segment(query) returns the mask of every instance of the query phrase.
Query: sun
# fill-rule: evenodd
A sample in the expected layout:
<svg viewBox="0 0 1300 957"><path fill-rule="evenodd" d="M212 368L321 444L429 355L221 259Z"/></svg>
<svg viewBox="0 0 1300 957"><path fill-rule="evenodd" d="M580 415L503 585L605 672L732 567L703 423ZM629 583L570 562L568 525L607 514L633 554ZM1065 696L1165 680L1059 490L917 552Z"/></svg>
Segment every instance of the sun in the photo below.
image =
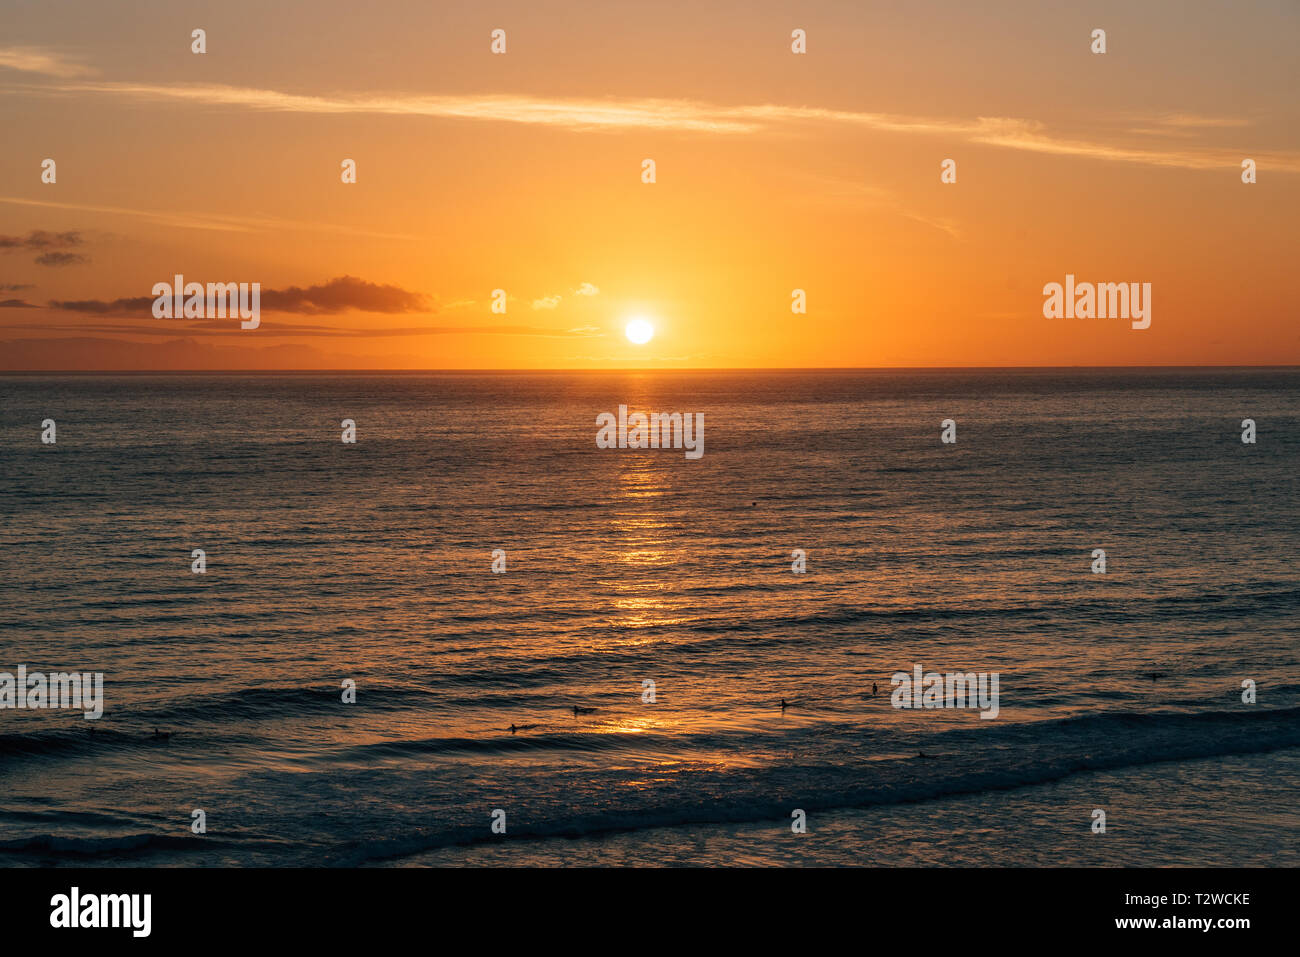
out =
<svg viewBox="0 0 1300 957"><path fill-rule="evenodd" d="M628 322L625 329L625 333L629 341L638 345L643 345L652 339L655 331L652 323L647 318L635 317Z"/></svg>

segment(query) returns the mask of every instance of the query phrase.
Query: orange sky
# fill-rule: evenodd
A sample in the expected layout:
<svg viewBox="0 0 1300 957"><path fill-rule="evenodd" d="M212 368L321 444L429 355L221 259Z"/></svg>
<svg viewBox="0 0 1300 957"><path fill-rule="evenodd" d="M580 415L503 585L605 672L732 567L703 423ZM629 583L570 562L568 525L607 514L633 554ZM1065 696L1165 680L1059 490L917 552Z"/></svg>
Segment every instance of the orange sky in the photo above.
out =
<svg viewBox="0 0 1300 957"><path fill-rule="evenodd" d="M1291 278L1297 246L1300 7L1292 3L1002 4L547 3L144 2L127 6L85 1L9 4L0 45L0 369L810 367L1230 364L1300 364L1300 329ZM265 300L258 330L234 322L156 319L136 302L177 273L197 282L260 282ZM1124 321L1044 319L1042 287L1070 273L1080 281L1152 283L1152 327L1137 332ZM622 332L633 315L652 318L656 337L637 347ZM792 289L807 290L808 314L791 314ZM807 30L808 54L790 52L792 29ZM342 159L357 160L358 183L340 183ZM506 30L507 54L489 52L492 29ZM957 184L939 182L944 158L957 160ZM1258 162L1258 183L1241 183L1242 159ZM495 288L509 294L505 316L488 309ZM191 53L192 29L207 30L207 53ZM1105 28L1108 52L1092 54L1090 33ZM41 183L41 161L56 159L57 183ZM641 183L642 159L656 160L657 183Z"/></svg>

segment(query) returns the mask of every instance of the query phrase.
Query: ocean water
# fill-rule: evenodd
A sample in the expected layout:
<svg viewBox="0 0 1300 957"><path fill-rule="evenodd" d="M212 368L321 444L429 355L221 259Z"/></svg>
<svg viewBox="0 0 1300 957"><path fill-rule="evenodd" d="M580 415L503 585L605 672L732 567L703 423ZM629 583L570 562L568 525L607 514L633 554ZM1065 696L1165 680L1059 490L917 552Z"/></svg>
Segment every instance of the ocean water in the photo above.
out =
<svg viewBox="0 0 1300 957"><path fill-rule="evenodd" d="M1279 847L1300 845L1300 822L1284 796L1300 785L1300 502L1300 371L1258 369L211 376L0 376L0 671L103 671L106 711L97 723L69 710L0 710L0 864L400 865L478 863L1235 864L1268 833ZM705 413L704 456L692 462L679 450L597 449L596 416L618 409ZM890 675L923 669L999 674L999 712L892 708ZM1089 851L1090 811L1119 805L1116 853ZM965 856L934 838L961 826L978 833L980 853ZM807 812L810 834L790 838L794 808ZM57 421L57 445L39 442L45 418ZM1257 421L1258 443L1241 443L1242 419ZM939 442L945 418L957 420L957 444ZM207 574L190 572L194 548L206 550ZM1090 572L1095 548L1107 551L1107 574ZM191 834L192 810L205 811L207 834ZM356 420L357 444L339 441L346 418ZM806 550L807 573L791 573L793 550ZM506 550L506 573L492 573L493 550ZM1244 679L1256 682L1258 702L1242 703ZM493 810L505 811L506 834L491 832Z"/></svg>

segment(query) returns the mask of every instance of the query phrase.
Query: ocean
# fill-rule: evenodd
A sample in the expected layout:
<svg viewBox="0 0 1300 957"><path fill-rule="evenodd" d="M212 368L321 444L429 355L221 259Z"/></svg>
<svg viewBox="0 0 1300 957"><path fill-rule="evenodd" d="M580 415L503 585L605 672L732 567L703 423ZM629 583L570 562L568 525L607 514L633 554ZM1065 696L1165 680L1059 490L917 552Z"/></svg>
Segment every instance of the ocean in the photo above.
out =
<svg viewBox="0 0 1300 957"><path fill-rule="evenodd" d="M408 865L1224 865L1300 863L1300 567L1300 370L1046 370L0 376L0 672L103 672L103 718L90 722L76 709L0 709L0 865ZM596 448L597 416L618 409L704 414L704 452ZM893 707L891 675L923 671L998 674L999 709ZM1257 442L1242 443L1243 418L1256 422ZM356 444L342 443L343 419L355 422ZM943 420L955 422L956 443L941 442ZM56 443L41 442L45 419L56 422Z"/></svg>

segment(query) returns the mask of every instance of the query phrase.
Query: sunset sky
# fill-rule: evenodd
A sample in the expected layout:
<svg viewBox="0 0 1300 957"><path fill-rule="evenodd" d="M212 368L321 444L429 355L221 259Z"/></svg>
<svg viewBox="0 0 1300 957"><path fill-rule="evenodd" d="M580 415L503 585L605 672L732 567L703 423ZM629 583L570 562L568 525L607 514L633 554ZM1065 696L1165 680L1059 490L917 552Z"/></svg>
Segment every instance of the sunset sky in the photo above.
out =
<svg viewBox="0 0 1300 957"><path fill-rule="evenodd" d="M1284 0L1238 3L694 2L582 3L295 2L3 2L0 19L0 369L275 369L820 367L1300 364L1300 309L1295 285L1300 181L1300 4ZM245 332L233 321L156 319L138 302L178 272L193 282L260 282L262 326ZM1152 327L1138 332L1123 321L1044 319L1042 287L1070 273L1080 281L1152 283ZM651 320L655 337L636 346L623 333L633 316ZM507 54L490 53L491 30L506 30ZM807 290L808 314L791 314L794 288ZM357 161L357 184L339 182L344 158ZM956 160L957 184L940 183L940 163ZM807 54L791 53L793 29L807 31ZM1241 183L1244 158L1258 163L1258 183ZM495 288L509 295L506 315L489 309ZM1093 29L1106 30L1107 53L1090 52ZM43 159L57 161L57 183L41 183ZM206 30L207 53L191 53L193 29ZM644 158L656 160L657 183L641 183Z"/></svg>

